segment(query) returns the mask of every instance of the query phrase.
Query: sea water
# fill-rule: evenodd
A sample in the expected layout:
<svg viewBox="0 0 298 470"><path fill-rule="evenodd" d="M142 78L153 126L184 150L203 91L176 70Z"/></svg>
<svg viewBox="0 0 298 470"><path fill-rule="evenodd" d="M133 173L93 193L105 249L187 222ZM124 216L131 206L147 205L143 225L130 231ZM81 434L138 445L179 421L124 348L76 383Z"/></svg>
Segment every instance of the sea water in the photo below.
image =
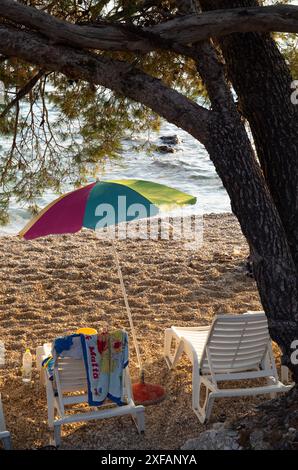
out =
<svg viewBox="0 0 298 470"><path fill-rule="evenodd" d="M192 213L219 213L231 211L229 198L204 147L196 140L184 131L171 124L164 122L161 127L160 132L150 134L150 142L158 146L164 144L160 138L161 136L178 135L179 144L173 145L174 153L162 153L155 151L149 156L145 150L136 152L134 146L140 144L149 137L140 134L135 140L125 139L123 143L124 150L122 158L105 163L105 167L97 175L99 179L114 179L131 178L151 180L168 185L197 197L197 205L190 208ZM0 227L0 234L16 234L30 219L31 215L25 206L12 199L9 211L10 221L8 225ZM51 202L58 195L50 191L45 191L44 196L37 201L40 209ZM66 182L63 190L68 191L72 190L72 182Z"/></svg>

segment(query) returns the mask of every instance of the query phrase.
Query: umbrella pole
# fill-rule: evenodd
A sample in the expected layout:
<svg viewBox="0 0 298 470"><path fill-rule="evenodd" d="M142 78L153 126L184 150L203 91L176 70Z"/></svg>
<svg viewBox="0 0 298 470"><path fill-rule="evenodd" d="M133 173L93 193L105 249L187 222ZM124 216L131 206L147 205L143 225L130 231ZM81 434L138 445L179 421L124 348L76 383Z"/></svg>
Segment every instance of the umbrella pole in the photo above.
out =
<svg viewBox="0 0 298 470"><path fill-rule="evenodd" d="M132 384L132 391L134 400L136 404L149 405L156 404L160 402L165 398L166 394L165 388L157 384L145 383L144 372L139 347L133 322L132 316L124 283L118 255L116 248L115 242L112 238L112 244L114 257L116 264L122 292L129 321L134 344L137 356L137 360L140 371L140 382Z"/></svg>
<svg viewBox="0 0 298 470"><path fill-rule="evenodd" d="M116 264L121 288L128 317L132 335L133 340L137 357L137 360L141 375L143 381L143 368L141 356L134 325L130 308L126 291L122 274L119 258L116 248L115 242L112 238L112 243L113 253Z"/></svg>

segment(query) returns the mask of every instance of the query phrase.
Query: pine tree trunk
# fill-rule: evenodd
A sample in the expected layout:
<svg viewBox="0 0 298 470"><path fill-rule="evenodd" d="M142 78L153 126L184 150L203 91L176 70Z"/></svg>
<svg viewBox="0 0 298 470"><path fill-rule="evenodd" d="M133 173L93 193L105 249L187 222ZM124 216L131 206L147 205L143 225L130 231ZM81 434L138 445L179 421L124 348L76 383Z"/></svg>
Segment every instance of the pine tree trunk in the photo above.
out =
<svg viewBox="0 0 298 470"><path fill-rule="evenodd" d="M248 137L241 122L230 116L225 119L218 120L217 124L213 123L212 128L214 139L207 145L207 149L219 175L230 197L233 211L240 223L243 232L249 243L254 260L254 272L262 304L267 314L271 338L280 346L283 354L283 363L292 370L295 381L298 382L298 367L293 365L290 360L291 350L291 343L298 338L298 295L296 270L283 227L278 213L272 199L259 166L253 154Z"/></svg>
<svg viewBox="0 0 298 470"><path fill-rule="evenodd" d="M238 96L240 111L249 122L260 163L269 188L281 218L287 237L297 270L298 268L298 121L298 107L291 103L291 86L292 78L288 67L276 44L269 34L247 33L243 34L231 34L218 40L226 62L228 75ZM201 0L201 5L203 10L258 6L260 2L256 0Z"/></svg>

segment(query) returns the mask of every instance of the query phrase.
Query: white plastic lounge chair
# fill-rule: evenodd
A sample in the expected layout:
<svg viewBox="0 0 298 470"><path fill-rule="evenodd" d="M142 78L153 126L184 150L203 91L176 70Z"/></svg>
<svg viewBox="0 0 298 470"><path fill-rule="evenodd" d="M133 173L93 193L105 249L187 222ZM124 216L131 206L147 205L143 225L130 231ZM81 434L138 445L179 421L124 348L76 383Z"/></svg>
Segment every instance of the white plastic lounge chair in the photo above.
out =
<svg viewBox="0 0 298 470"><path fill-rule="evenodd" d="M175 367L184 351L193 364L192 381L192 407L202 424L209 419L215 398L225 397L248 396L260 394L269 394L273 397L278 392L284 392L290 388L279 381L269 335L267 319L263 312L257 313L248 312L242 315L232 315L228 314L216 316L211 326L187 328L171 327L165 331L165 337L164 356L170 369ZM220 381L249 380L265 378L268 385L250 387L223 389L218 386ZM206 391L205 396L201 405L201 392L204 387Z"/></svg>
<svg viewBox="0 0 298 470"><path fill-rule="evenodd" d="M1 398L1 393L0 396L0 440L2 440L4 448L4 449L9 450L11 449L11 441L10 434L6 429L5 420L4 416L2 403Z"/></svg>
<svg viewBox="0 0 298 470"><path fill-rule="evenodd" d="M127 404L122 406L118 406L110 402L99 407L92 407L92 411L70 414L66 413L65 407L70 405L77 404L88 403L86 371L83 360L66 357L60 358L55 361L54 369L55 391L53 385L53 381L49 380L47 370L41 367L42 361L51 354L51 344L47 343L42 346L37 348L36 354L37 362L37 366L41 373L41 383L44 383L46 387L48 411L48 422L50 429L54 429L54 441L56 446L60 445L61 441L61 426L68 423L80 422L127 415L131 415L140 433L144 432L144 406L136 406L132 398L131 385L128 367L124 368L123 385L123 397L126 397ZM69 392L79 392L80 394L73 395ZM57 418L55 420L55 414L57 414Z"/></svg>

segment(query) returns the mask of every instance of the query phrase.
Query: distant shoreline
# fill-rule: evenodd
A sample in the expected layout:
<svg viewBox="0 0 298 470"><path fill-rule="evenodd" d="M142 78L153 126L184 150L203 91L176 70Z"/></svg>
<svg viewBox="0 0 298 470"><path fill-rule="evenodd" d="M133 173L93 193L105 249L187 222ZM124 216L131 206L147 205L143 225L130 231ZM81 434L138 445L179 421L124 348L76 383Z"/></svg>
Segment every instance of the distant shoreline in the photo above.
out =
<svg viewBox="0 0 298 470"><path fill-rule="evenodd" d="M204 219L210 217L219 218L227 216L232 216L233 218L233 213L226 211L228 212L216 212L204 213L202 214ZM1 230L5 231L5 226L0 226L0 240L3 238L13 238L17 237L18 239L18 235L19 231L14 234L8 233L1 233ZM193 217L197 215L196 213L190 214L186 216L189 217ZM83 229L83 232L90 231L87 229ZM74 234L67 234L66 232L65 236L70 235L76 235ZM77 234L81 232L76 232ZM25 227L25 225L28 221L24 224Z"/></svg>

